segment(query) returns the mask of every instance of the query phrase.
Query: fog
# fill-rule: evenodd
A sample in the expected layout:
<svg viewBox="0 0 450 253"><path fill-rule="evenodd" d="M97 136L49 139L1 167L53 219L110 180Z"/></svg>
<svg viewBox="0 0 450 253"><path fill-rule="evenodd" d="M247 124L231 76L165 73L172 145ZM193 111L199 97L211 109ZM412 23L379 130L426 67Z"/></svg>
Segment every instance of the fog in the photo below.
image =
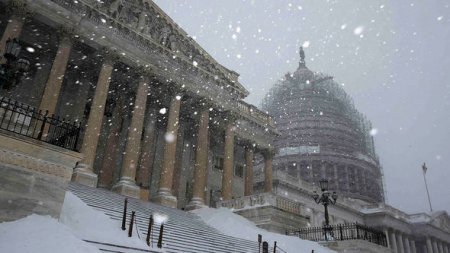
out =
<svg viewBox="0 0 450 253"><path fill-rule="evenodd" d="M429 211L421 165L426 162L428 168L427 176L433 210L450 210L450 12L449 0L375 1L347 0L321 1L247 0L198 0L170 1L156 0L155 2L220 63L241 74L239 81L252 93L246 100L257 106L270 87L288 71L293 72L298 66L298 47L304 45L307 65L311 70L331 74L336 81L342 84L349 95L353 97L356 107L370 119L377 130L375 144L384 172L385 189L388 203L409 213Z"/></svg>

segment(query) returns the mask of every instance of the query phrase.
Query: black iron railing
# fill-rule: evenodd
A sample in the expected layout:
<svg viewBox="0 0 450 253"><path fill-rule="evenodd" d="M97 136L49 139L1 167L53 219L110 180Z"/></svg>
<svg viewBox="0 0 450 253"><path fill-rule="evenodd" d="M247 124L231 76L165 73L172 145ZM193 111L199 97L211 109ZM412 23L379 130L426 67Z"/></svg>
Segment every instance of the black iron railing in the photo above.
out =
<svg viewBox="0 0 450 253"><path fill-rule="evenodd" d="M74 122L70 122L57 116L52 115L48 115L48 111L42 112L31 106L5 97L0 97L0 129L2 129L49 143L57 146L72 150L76 150L81 128L80 123Z"/></svg>
<svg viewBox="0 0 450 253"><path fill-rule="evenodd" d="M387 243L385 234L381 231L361 224L354 223L352 224L344 224L330 225L330 228L326 229L323 227L317 227L303 228L297 231L289 232L286 234L290 235L294 235L306 240L317 241L327 241L350 240L358 240L356 239L364 240L383 246L387 247Z"/></svg>

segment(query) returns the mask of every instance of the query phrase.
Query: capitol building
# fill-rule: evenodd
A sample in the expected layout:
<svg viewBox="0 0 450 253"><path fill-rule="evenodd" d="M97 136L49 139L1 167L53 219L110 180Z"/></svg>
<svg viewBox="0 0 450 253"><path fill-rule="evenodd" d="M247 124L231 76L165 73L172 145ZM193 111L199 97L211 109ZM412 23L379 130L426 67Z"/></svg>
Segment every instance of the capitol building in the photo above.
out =
<svg viewBox="0 0 450 253"><path fill-rule="evenodd" d="M275 159L276 169L284 171L289 175L295 178L301 178L307 182L314 183L323 178L329 179L332 188L342 195L375 203L384 201L381 167L375 151L373 138L370 134L371 130L371 124L364 115L357 111L350 98L339 84L330 76L309 70L306 66L304 52L301 47L300 52L301 56L299 67L295 72L286 74L284 79L275 85L266 96L263 103L263 109L275 117L276 126L280 133L275 142L275 146L279 151Z"/></svg>
<svg viewBox="0 0 450 253"><path fill-rule="evenodd" d="M17 220L32 214L60 216L65 194L71 188L117 199L126 197L142 204L151 203L155 209L191 215L185 211L207 207L229 208L267 230L318 241L323 239L304 237L300 232L318 228L321 235L326 215L323 206L315 202L319 180L326 179L329 183L329 189L336 192L337 202L328 207L330 225L348 229L352 235L346 239L321 242L326 246L341 252L450 253L450 217L445 211L415 214L408 214L386 204L382 168L375 150L371 122L353 106L351 99L333 77L309 70L305 61L305 52L301 48L299 67L292 73L288 73L266 94L261 109L244 101L250 92L240 82L238 73L225 67L217 61L151 0L0 0L0 192L0 222ZM173 232L165 245L179 245L175 252L185 252L183 247L196 248L187 240L181 244ZM180 228L199 221L194 219L177 224L177 219L168 222L167 229Z"/></svg>
<svg viewBox="0 0 450 253"><path fill-rule="evenodd" d="M296 235L306 239L323 240L321 228L325 225L325 214L323 206L315 202L314 195L321 191L319 184L322 179L328 180L329 192L336 192L338 197L335 205L328 205L329 221L336 230L357 223L382 231L385 239L380 244L388 248L376 247L372 244L336 246L338 250L348 250L352 248L357 252L379 252L412 253L448 252L447 247L450 236L449 215L444 211L431 213L408 214L385 203L382 168L375 150L372 125L366 117L356 109L350 97L338 83L331 76L310 70L305 61L305 51L300 47L300 59L298 68L292 73L288 73L273 86L262 102L262 108L274 117L274 121L278 135L273 142L277 152L273 160L273 189L271 193L264 192L264 161L258 159L255 165L255 181L254 190L257 195L219 202L219 206L228 207L262 227L271 231ZM441 252L439 244L443 244Z"/></svg>

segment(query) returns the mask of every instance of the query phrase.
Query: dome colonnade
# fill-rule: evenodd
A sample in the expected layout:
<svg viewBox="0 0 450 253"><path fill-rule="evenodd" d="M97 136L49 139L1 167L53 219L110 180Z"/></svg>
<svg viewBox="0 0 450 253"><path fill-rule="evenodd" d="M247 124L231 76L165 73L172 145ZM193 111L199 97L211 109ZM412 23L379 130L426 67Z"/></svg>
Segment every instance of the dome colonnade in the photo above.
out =
<svg viewBox="0 0 450 253"><path fill-rule="evenodd" d="M275 115L276 126L281 135L275 142L275 146L280 150L274 161L274 169L285 171L293 177L301 178L309 183L316 183L322 178L330 179L330 188L351 197L358 198L373 202L383 202L384 198L381 167L374 148L373 136L371 134L372 125L364 115L357 111L352 101L339 84L335 82L331 76L311 71L305 65L303 49L301 49L302 56L298 69L293 73L287 73L284 78L272 88L263 102L263 106L271 115Z"/></svg>

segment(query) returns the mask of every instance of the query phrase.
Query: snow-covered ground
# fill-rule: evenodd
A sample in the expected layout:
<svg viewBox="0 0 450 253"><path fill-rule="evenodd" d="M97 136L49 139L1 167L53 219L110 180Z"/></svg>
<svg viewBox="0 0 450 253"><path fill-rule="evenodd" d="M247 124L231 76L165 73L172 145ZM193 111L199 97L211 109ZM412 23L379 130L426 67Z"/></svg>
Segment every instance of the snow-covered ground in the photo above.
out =
<svg viewBox="0 0 450 253"><path fill-rule="evenodd" d="M133 231L133 237L129 238L127 233L129 231L122 231L120 222L111 219L103 213L90 207L72 193L67 191L65 198L60 218L60 222L71 228L73 232L78 238L87 239L98 242L109 243L113 243L119 245L147 249L148 247L145 242L141 231L140 239L137 237L135 228Z"/></svg>
<svg viewBox="0 0 450 253"><path fill-rule="evenodd" d="M315 242L300 239L296 237L283 235L274 233L258 228L255 224L241 216L234 214L231 210L224 208L215 209L211 208L204 208L190 211L200 216L204 222L227 235L255 241L258 234L261 234L263 241L267 241L271 247L276 240L277 246L288 253L295 252L311 253L313 249L315 253L330 253L337 252L321 246Z"/></svg>
<svg viewBox="0 0 450 253"><path fill-rule="evenodd" d="M81 252L86 253L101 253L96 247L82 240L87 239L94 241L144 249L148 249L144 238L138 239L135 230L133 237L129 238L127 232L120 229L121 223L111 219L103 213L89 207L71 192L66 192L64 203L59 221L49 216L40 216L34 214L22 219L16 221L0 223L0 252L17 253L77 253ZM152 250L156 251L158 250L152 247Z"/></svg>
<svg viewBox="0 0 450 253"><path fill-rule="evenodd" d="M98 249L75 236L72 229L60 223L55 219L48 216L41 216L33 214L25 218L16 221L1 223L0 226L0 252L17 253L48 253L52 252L69 253L77 253L81 252L86 253L101 253Z"/></svg>
<svg viewBox="0 0 450 253"><path fill-rule="evenodd" d="M54 252L63 253L74 253L78 252L91 253L100 253L96 247L82 240L82 239L131 247L135 248L148 249L143 235L140 240L134 231L133 237L129 238L126 231L122 231L120 222L111 219L103 213L91 208L70 192L67 192L59 221L49 216L32 215L16 221L0 223L0 252L17 253L50 253ZM198 215L208 224L228 235L255 241L259 233L273 247L273 242L277 240L277 245L287 252L302 252L309 253L312 249L316 253L329 253L334 252L313 242L301 240L299 238L286 236L268 232L258 228L251 222L227 209L216 209L204 208L193 212ZM157 251L156 247L151 249Z"/></svg>

